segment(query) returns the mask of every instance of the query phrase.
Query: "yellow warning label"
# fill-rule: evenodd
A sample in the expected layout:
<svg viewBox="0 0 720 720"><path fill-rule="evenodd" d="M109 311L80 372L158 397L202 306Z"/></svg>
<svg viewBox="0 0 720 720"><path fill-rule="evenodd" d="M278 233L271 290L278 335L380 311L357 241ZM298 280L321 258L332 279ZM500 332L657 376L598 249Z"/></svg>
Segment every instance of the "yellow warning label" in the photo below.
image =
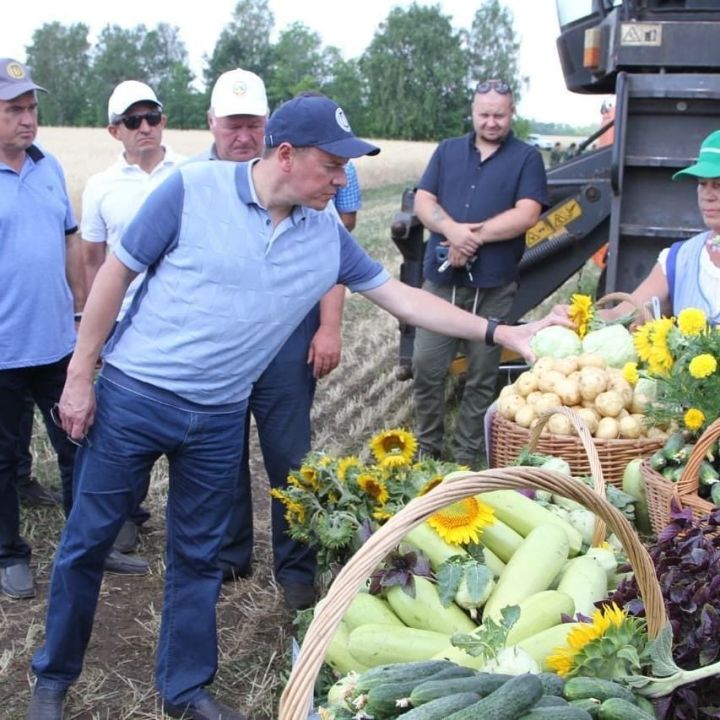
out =
<svg viewBox="0 0 720 720"><path fill-rule="evenodd" d="M662 25L658 23L622 23L620 33L621 45L626 46L651 46L658 47L662 45Z"/></svg>
<svg viewBox="0 0 720 720"><path fill-rule="evenodd" d="M565 203L552 211L527 231L525 237L526 243L526 247L530 248L551 237L559 235L564 229L566 225L582 216L582 209L578 202L574 199Z"/></svg>

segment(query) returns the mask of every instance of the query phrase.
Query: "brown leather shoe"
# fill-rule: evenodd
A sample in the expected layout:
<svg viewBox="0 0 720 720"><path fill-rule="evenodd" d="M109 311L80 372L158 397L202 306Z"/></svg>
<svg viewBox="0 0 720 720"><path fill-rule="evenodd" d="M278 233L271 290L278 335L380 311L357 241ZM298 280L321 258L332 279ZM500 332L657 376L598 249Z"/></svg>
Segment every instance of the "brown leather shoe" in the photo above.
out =
<svg viewBox="0 0 720 720"><path fill-rule="evenodd" d="M182 705L174 705L166 701L163 708L164 712L171 717L176 718L183 718L183 720L250 720L249 717L233 710L215 698L209 693L204 691L200 696L188 704Z"/></svg>

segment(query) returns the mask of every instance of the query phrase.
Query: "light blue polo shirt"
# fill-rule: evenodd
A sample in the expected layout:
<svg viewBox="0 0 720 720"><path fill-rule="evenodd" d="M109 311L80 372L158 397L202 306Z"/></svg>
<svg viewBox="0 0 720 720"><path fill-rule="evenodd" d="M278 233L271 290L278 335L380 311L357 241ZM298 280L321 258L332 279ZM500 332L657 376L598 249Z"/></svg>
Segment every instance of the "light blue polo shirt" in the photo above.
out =
<svg viewBox="0 0 720 720"><path fill-rule="evenodd" d="M45 365L58 361L72 352L75 342L72 296L66 278L66 236L78 229L67 192L64 175L58 161L33 144L27 151L24 163L19 173L0 161L0 370Z"/></svg>
<svg viewBox="0 0 720 720"><path fill-rule="evenodd" d="M147 388L155 388L201 406L225 406L243 401L249 394L251 387L299 323L326 292L338 283L360 292L376 288L387 281L390 275L357 244L331 211L298 207L274 229L267 211L259 202L252 181L252 163L213 161L188 164L179 169L147 198L114 250L117 258L131 270L148 273L123 321L119 325L106 350L106 378L127 385L116 371Z"/></svg>

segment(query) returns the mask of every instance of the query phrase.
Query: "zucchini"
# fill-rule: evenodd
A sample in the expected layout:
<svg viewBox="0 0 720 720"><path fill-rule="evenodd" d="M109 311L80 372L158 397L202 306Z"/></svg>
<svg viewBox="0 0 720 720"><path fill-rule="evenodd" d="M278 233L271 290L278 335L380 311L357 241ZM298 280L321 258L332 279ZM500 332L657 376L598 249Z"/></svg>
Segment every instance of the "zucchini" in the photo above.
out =
<svg viewBox="0 0 720 720"><path fill-rule="evenodd" d="M520 613L519 619L509 630L506 641L506 645L513 645L546 629L562 622L562 615L574 616L575 606L571 596L559 590L544 590L527 597L519 603Z"/></svg>
<svg viewBox="0 0 720 720"><path fill-rule="evenodd" d="M448 668L455 667L455 664L444 660L425 660L416 662L386 664L374 667L362 673L357 679L355 685L357 694L368 692L374 685L392 682L401 682L414 678L429 678Z"/></svg>
<svg viewBox="0 0 720 720"><path fill-rule="evenodd" d="M343 620L351 630L366 624L385 624L402 626L403 622L394 613L387 602L383 599L365 592L358 592L353 598L350 605L343 616Z"/></svg>
<svg viewBox="0 0 720 720"><path fill-rule="evenodd" d="M439 698L454 694L472 692L477 694L480 698L489 695L513 677L509 675L488 673L478 673L468 677L462 677L450 680L437 679L436 675L416 686L410 695L411 705L419 706Z"/></svg>
<svg viewBox="0 0 720 720"><path fill-rule="evenodd" d="M585 698L594 698L601 701L601 702L612 698L619 698L634 704L634 695L630 690L619 684L612 681L603 679L586 677L575 677L566 681L564 691L564 695L565 699L570 700Z"/></svg>
<svg viewBox="0 0 720 720"><path fill-rule="evenodd" d="M623 474L622 483L622 490L635 499L635 523L639 532L649 534L652 530L650 523L646 491L646 483L641 471L642 458L637 458L630 461L627 465ZM663 463L661 467L656 469L661 469L666 465L666 460L660 450L653 457L659 453Z"/></svg>
<svg viewBox="0 0 720 720"><path fill-rule="evenodd" d="M448 716L445 720L515 720L531 708L542 696L542 685L536 676L531 674L525 674L513 677L492 693L478 702Z"/></svg>
<svg viewBox="0 0 720 720"><path fill-rule="evenodd" d="M598 718L601 702L594 698L584 698L580 699L569 701L571 706L585 710L593 718Z"/></svg>
<svg viewBox="0 0 720 720"><path fill-rule="evenodd" d="M387 589L386 594L389 606L405 625L414 628L444 633L451 635L456 632L469 633L477 628L477 624L471 620L467 614L452 602L447 608L443 606L435 585L423 576L413 576L415 597L411 597L401 586L396 585Z"/></svg>
<svg viewBox="0 0 720 720"><path fill-rule="evenodd" d="M545 670L549 669L546 664L546 660L548 656L554 653L557 648L565 645L567 637L571 630L581 625L578 623L562 623L536 634L517 643L518 647L526 652Z"/></svg>
<svg viewBox="0 0 720 720"><path fill-rule="evenodd" d="M538 592L548 589L568 558L569 544L566 533L556 525L541 525L530 532L513 555L499 579L483 610L483 618L491 618L497 622L501 617L501 610L508 606L516 605Z"/></svg>
<svg viewBox="0 0 720 720"><path fill-rule="evenodd" d="M403 720L445 720L450 714L476 703L481 698L478 694L470 692L471 693L459 693L452 695L437 698L419 707L414 708L408 712L402 715Z"/></svg>
<svg viewBox="0 0 720 720"><path fill-rule="evenodd" d="M607 597L608 591L608 584L607 575L602 565L595 558L588 556L580 556L569 561L560 579L558 590L565 593L571 597L574 603L574 611L588 617L595 611L595 603Z"/></svg>
<svg viewBox="0 0 720 720"><path fill-rule="evenodd" d="M480 543L486 548L499 557L503 562L507 563L519 546L522 541L523 537L509 526L501 521L497 519L493 523L484 528L480 537Z"/></svg>
<svg viewBox="0 0 720 720"><path fill-rule="evenodd" d="M601 720L655 720L655 714L650 715L633 703L618 697L613 697L604 701L600 706L598 717Z"/></svg>
<svg viewBox="0 0 720 720"><path fill-rule="evenodd" d="M344 675L352 671L358 672L362 672L368 668L353 657L348 648L350 631L345 623L341 621L328 647L324 660L331 668L339 673Z"/></svg>
<svg viewBox="0 0 720 720"><path fill-rule="evenodd" d="M525 714L519 717L519 720L592 720L592 716L586 711L580 708L568 705L564 707L535 707Z"/></svg>
<svg viewBox="0 0 720 720"><path fill-rule="evenodd" d="M477 497L492 507L497 518L525 537L536 527L547 524L555 525L562 528L567 535L570 546L570 556L576 556L582 549L582 535L565 520L556 516L536 502L513 490L498 490L484 493Z"/></svg>
<svg viewBox="0 0 720 720"><path fill-rule="evenodd" d="M559 696L563 695L565 680L554 672L543 672L538 675L538 678L543 686L544 695Z"/></svg>
<svg viewBox="0 0 720 720"><path fill-rule="evenodd" d="M352 656L368 667L392 663L419 661L429 658L450 644L450 637L446 634L425 630L390 625L368 624L356 628L350 632L348 648Z"/></svg>

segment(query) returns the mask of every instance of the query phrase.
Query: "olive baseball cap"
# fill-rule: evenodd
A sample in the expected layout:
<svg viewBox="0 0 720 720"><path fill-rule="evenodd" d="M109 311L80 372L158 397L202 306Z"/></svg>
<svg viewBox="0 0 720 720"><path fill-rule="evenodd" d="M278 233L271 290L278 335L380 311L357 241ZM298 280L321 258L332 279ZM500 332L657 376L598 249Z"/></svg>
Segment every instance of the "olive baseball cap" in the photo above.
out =
<svg viewBox="0 0 720 720"><path fill-rule="evenodd" d="M699 155L696 163L678 172L673 175L673 180L680 179L684 177L707 178L720 178L720 129L708 135L701 144Z"/></svg>
<svg viewBox="0 0 720 720"><path fill-rule="evenodd" d="M36 91L47 92L46 89L34 83L31 76L29 68L22 63L11 58L0 58L0 100L8 101L18 97L30 91Z"/></svg>

